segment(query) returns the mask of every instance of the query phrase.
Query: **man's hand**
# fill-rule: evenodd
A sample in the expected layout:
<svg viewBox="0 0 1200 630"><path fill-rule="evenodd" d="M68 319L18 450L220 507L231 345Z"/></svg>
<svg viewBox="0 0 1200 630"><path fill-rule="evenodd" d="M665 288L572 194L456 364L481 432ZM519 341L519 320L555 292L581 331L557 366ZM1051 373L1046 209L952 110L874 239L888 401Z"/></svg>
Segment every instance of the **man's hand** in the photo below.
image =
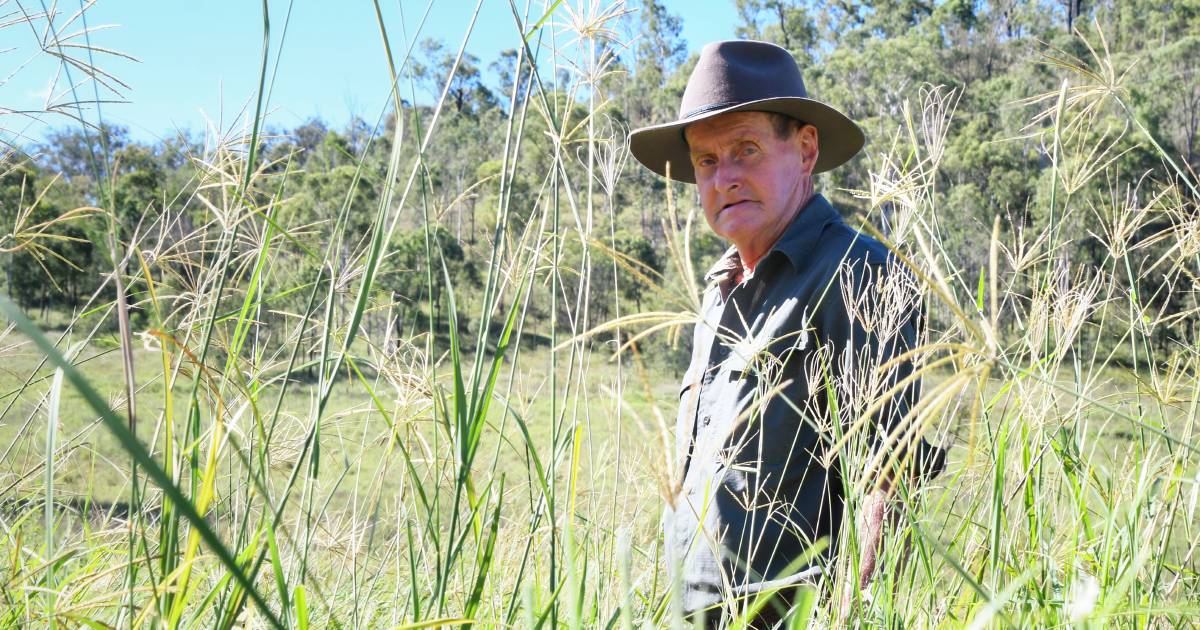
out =
<svg viewBox="0 0 1200 630"><path fill-rule="evenodd" d="M882 534L884 520L888 510L889 493L885 488L868 493L864 498L860 513L858 526L860 559L859 568L859 581L858 588L862 589L868 585L876 570L878 552Z"/></svg>
<svg viewBox="0 0 1200 630"><path fill-rule="evenodd" d="M851 580L846 580L839 607L837 627L846 627L853 608L857 603L855 591L860 591L867 587L877 568L877 557L882 536L883 524L888 512L889 490L885 488L870 492L864 498L857 517L858 547L860 552L859 579L857 583Z"/></svg>

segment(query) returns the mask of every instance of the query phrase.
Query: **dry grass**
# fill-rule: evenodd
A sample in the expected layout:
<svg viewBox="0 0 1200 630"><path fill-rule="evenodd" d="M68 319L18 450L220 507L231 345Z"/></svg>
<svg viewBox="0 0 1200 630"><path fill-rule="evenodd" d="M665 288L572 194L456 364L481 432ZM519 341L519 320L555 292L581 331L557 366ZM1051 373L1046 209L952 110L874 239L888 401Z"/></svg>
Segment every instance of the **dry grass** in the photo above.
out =
<svg viewBox="0 0 1200 630"><path fill-rule="evenodd" d="M195 164L195 193L140 228L131 242L111 241L118 300L103 304L100 293L52 339L5 300L0 303L12 323L0 335L7 368L0 417L7 443L1 479L0 625L7 627L427 627L472 622L487 627L661 627L680 622L656 523L660 506L680 491L669 428L677 387L644 363L638 342L660 334L677 337L696 322L701 296L690 252L696 209L666 191L663 223L672 270L662 275L619 253L606 217L624 168L624 129L601 120L595 86L608 71L622 5L596 2L516 19L528 43L543 37L553 64L573 72L566 101L586 105L588 116L573 120L535 72L528 48L518 58L494 236L484 287L470 299L482 321L473 335L457 328L459 304L451 291L446 328L400 337L391 324L400 306L374 286L401 214L422 209L419 158L404 172L403 153L421 155L437 131L438 116L427 117L417 146L397 123L381 201L364 242L347 233L345 205L324 252L303 244L313 225L278 223L290 169L269 169L255 157L263 106L242 132L211 138ZM861 323L884 334L920 297L930 312L930 326L913 359L926 393L888 438L899 445L924 434L953 446L950 470L925 488L900 487L903 513L889 540L911 539L911 559L889 544L861 616L863 624L905 627L1196 627L1200 459L1196 428L1200 359L1194 339L1156 345L1155 334L1183 315L1157 311L1158 296L1132 293L1133 278L1161 274L1163 292L1193 292L1200 269L1196 184L1164 154L1165 169L1133 179L1114 170L1114 143L1086 144L1083 132L1100 111L1123 111L1121 80L1102 45L1088 62L1051 53L1064 75L1063 90L1036 97L1031 126L1053 164L1049 224L1037 227L995 219L985 269L958 269L941 242L936 181L958 95L933 86L917 93L886 154L873 155L862 228L888 242L906 268L875 288L882 299L855 310ZM891 390L867 356L843 383L844 415L829 420L829 445L856 471L879 470L895 463L853 452L854 438ZM611 322L588 321L589 284L600 265L619 267L661 288L667 310L641 314L620 303ZM554 159L530 221L512 222L508 204L521 124L535 126L553 141ZM1055 221L1075 211L1100 216L1106 265L1083 269L1061 254L1074 238ZM152 323L134 332L123 318L110 355L94 358L105 328L135 289ZM550 350L536 348L526 335L533 296L551 300ZM0 248L36 251L49 226L21 221L0 238ZM808 612L819 626L837 617L831 584ZM1112 194L1082 209L1072 196L1100 180ZM431 243L425 282L449 285ZM186 234L179 226L183 209L206 218ZM576 268L563 261L568 240L585 251ZM838 559L842 581L853 574L849 544ZM53 220L66 223L108 209L83 208ZM1158 146L1135 119L1126 132ZM391 66L398 85L408 57L399 54ZM849 483L863 491L875 477L859 473ZM315 277L291 273L300 262L316 270ZM87 76L106 85L116 80L95 70ZM98 511L100 498L124 502Z"/></svg>

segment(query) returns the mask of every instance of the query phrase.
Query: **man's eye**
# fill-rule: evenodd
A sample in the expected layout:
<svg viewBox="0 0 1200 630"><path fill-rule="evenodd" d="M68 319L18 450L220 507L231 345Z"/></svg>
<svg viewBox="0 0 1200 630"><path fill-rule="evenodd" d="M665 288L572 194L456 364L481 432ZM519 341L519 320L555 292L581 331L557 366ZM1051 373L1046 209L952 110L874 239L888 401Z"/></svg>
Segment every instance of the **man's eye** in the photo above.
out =
<svg viewBox="0 0 1200 630"><path fill-rule="evenodd" d="M746 156L757 154L758 152L757 148L753 146L747 146L742 150L742 154Z"/></svg>
<svg viewBox="0 0 1200 630"><path fill-rule="evenodd" d="M712 158L707 157L703 158L697 161L698 166L707 167L713 166L717 162Z"/></svg>

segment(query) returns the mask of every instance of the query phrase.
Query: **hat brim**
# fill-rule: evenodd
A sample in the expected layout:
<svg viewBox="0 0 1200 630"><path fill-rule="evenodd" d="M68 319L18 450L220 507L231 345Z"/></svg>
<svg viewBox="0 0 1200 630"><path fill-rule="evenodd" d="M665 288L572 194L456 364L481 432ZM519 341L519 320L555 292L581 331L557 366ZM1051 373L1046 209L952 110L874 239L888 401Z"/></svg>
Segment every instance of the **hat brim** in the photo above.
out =
<svg viewBox="0 0 1200 630"><path fill-rule="evenodd" d="M674 122L640 128L629 134L630 151L637 160L652 171L670 179L695 184L695 175L683 131L686 126L723 114L742 111L757 111L781 113L816 127L819 139L819 154L813 173L828 171L850 160L864 146L865 138L862 131L853 121L836 109L819 101L801 97L778 97L747 102L711 111Z"/></svg>

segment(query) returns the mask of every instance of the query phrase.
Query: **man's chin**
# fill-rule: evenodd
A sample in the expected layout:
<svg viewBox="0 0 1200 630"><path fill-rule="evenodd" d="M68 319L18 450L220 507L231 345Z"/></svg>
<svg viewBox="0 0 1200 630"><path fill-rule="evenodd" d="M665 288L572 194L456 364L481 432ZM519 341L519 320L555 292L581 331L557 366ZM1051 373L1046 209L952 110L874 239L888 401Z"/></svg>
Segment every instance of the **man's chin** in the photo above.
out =
<svg viewBox="0 0 1200 630"><path fill-rule="evenodd" d="M761 228L745 226L742 223L737 226L731 226L718 232L713 230L716 234L727 241L732 245L743 245L755 240L756 236L760 235L762 231ZM743 247L738 246L739 250Z"/></svg>

